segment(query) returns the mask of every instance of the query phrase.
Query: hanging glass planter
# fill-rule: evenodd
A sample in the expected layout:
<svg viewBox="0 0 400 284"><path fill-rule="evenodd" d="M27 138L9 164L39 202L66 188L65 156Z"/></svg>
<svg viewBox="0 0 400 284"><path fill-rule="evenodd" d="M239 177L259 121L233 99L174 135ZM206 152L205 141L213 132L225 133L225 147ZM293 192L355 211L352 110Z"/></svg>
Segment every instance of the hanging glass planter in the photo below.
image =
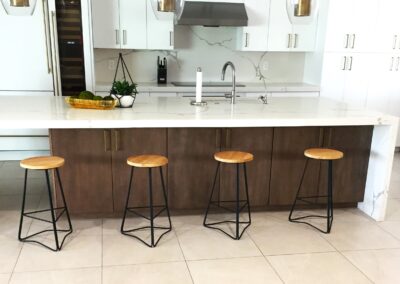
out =
<svg viewBox="0 0 400 284"><path fill-rule="evenodd" d="M318 0L286 0L286 6L289 19L292 24L309 24L313 22L316 16L318 9Z"/></svg>
<svg viewBox="0 0 400 284"><path fill-rule="evenodd" d="M8 15L19 16L32 16L35 10L37 0L1 0L2 5Z"/></svg>

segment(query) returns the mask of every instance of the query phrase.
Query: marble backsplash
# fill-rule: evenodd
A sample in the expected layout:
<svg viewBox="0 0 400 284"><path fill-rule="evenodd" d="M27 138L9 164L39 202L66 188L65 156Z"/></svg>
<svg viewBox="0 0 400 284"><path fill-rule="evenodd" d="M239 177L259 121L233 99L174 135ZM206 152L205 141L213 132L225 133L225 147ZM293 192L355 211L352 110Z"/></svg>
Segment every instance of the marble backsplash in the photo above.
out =
<svg viewBox="0 0 400 284"><path fill-rule="evenodd" d="M305 53L287 53L247 52L237 51L237 44L236 39L237 29L224 27L216 28L181 26L175 26L175 51L129 50L121 50L134 81L139 82L156 82L157 64L156 66L157 56L166 57L168 61L168 81L194 81L197 67L203 68L203 81L221 81L221 68L226 61L231 61L236 65L237 82L303 82L304 59ZM111 83L116 70L111 67L117 62L119 50L105 49L95 49L95 60L96 82Z"/></svg>

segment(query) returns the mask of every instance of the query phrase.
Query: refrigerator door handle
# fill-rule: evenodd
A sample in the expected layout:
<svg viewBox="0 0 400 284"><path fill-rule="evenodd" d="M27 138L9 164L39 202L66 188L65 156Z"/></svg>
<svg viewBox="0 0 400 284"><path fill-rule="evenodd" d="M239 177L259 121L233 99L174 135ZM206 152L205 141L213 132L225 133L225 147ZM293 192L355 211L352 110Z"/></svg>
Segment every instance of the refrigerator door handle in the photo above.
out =
<svg viewBox="0 0 400 284"><path fill-rule="evenodd" d="M43 0L42 5L43 11L43 15L45 34L45 38L46 56L47 70L48 74L52 74L51 56L50 44L51 45L50 39L50 35L48 17L48 5L47 0Z"/></svg>
<svg viewBox="0 0 400 284"><path fill-rule="evenodd" d="M62 94L61 85L61 81L59 71L59 61L60 63L59 56L58 46L57 27L56 11L51 11L51 17L52 25L51 25L54 44L54 63L55 61L53 77L54 77L55 96L61 96Z"/></svg>

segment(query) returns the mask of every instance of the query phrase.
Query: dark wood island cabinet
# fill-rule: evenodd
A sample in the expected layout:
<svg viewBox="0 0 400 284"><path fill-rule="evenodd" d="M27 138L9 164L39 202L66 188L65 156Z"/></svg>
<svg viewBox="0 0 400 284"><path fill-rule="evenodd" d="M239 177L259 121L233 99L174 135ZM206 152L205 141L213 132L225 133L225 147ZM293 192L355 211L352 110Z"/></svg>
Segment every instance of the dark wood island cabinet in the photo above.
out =
<svg viewBox="0 0 400 284"><path fill-rule="evenodd" d="M130 168L126 163L127 156L145 154L158 154L167 156L170 162L164 172L167 185L169 203L172 210L191 209L204 210L208 200L217 163L212 157L215 152L223 150L239 150L251 152L256 158L248 164L248 175L251 206L265 209L286 208L292 203L305 165L304 149L312 147L333 147L345 152L344 159L335 163L334 170L335 202L352 206L363 199L367 174L373 126L342 126L338 127L215 128L157 128L101 129L80 129L50 130L50 137L52 154L64 157L67 161L61 171L66 197L72 213L119 213L123 208L129 181ZM326 191L326 167L317 161L310 161L303 190L309 194ZM232 199L235 188L234 174L235 166L223 164L217 185L219 194L215 197L225 200ZM147 201L148 180L146 170L135 168L133 205L145 205ZM156 191L160 184L158 172L154 174L155 182L155 203L160 201L161 191Z"/></svg>

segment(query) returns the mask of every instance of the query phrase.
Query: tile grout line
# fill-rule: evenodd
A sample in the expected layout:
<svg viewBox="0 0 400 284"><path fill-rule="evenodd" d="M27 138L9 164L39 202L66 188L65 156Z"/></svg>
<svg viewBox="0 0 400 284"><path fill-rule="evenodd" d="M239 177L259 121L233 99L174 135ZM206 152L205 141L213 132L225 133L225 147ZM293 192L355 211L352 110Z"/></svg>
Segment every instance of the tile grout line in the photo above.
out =
<svg viewBox="0 0 400 284"><path fill-rule="evenodd" d="M272 264L267 258L268 257L264 255L262 251L257 244L253 239L249 233L247 232L245 232L245 233L254 244L260 252L263 257L275 273L281 281L283 283L285 283L281 276Z"/></svg>
<svg viewBox="0 0 400 284"><path fill-rule="evenodd" d="M325 238L324 234L320 234L322 238L326 240L336 251L338 253L352 266L368 279L371 283L374 283L374 281L367 276L362 270L353 263L337 248L330 242L329 241L329 240Z"/></svg>
<svg viewBox="0 0 400 284"><path fill-rule="evenodd" d="M179 246L183 257L188 271L192 282L194 284L194 280L191 272L183 250L181 246L180 240L179 240L177 232L176 232L174 228L173 231L177 240Z"/></svg>

